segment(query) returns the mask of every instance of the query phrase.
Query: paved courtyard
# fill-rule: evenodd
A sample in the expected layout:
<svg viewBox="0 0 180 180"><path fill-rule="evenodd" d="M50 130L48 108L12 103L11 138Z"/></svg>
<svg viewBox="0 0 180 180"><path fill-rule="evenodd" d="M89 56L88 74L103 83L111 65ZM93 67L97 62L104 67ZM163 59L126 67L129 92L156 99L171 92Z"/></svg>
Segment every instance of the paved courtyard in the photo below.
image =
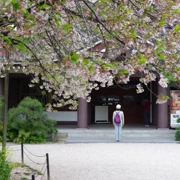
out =
<svg viewBox="0 0 180 180"><path fill-rule="evenodd" d="M34 154L39 155L43 155L49 152L50 160L50 170L51 180L180 180L180 144L174 143L105 143L80 143L78 144L52 144L30 145L24 145L28 150ZM21 161L21 155L19 151L11 151L11 160L16 161ZM25 156L25 163L35 168L42 169L37 165L31 161ZM34 159L35 162L44 162L44 158L39 157ZM14 149L19 147L15 146Z"/></svg>

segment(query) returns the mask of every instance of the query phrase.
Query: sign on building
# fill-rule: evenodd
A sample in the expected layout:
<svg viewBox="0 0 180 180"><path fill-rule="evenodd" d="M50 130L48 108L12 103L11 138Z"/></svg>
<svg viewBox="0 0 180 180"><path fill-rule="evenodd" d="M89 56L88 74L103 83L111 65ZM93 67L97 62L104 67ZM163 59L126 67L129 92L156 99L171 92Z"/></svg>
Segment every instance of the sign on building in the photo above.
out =
<svg viewBox="0 0 180 180"><path fill-rule="evenodd" d="M170 124L171 128L175 128L179 126L180 126L180 123L177 122L177 119L180 118L180 90L171 90L170 93Z"/></svg>

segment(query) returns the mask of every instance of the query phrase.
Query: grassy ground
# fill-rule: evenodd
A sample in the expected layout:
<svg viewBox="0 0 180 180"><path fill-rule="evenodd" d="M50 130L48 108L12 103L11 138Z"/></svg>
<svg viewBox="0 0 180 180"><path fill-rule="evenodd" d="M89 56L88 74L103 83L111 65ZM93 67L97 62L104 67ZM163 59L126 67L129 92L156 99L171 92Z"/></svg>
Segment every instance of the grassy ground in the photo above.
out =
<svg viewBox="0 0 180 180"><path fill-rule="evenodd" d="M10 180L32 180L32 175L34 175L35 179L38 180L42 179L43 180L46 178L44 177L43 176L39 171L38 171L28 166L24 165L17 163L19 164L13 164L13 168L11 172L11 175Z"/></svg>

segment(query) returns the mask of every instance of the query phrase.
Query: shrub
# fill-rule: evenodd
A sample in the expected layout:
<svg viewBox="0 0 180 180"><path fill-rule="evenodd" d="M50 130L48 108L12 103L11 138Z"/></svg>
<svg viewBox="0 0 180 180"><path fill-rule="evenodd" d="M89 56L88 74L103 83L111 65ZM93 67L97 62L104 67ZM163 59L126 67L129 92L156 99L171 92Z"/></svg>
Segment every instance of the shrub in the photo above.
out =
<svg viewBox="0 0 180 180"><path fill-rule="evenodd" d="M176 141L180 141L180 127L177 127L176 130L177 130L175 135ZM178 117L177 122L180 123L180 118L179 119Z"/></svg>
<svg viewBox="0 0 180 180"><path fill-rule="evenodd" d="M25 97L20 103L17 107L18 108L11 108L8 113L7 134L8 138L12 141L19 143L23 141L23 142L28 143L37 143L44 142L46 141L46 137L52 134L56 135L57 134L57 130L55 126L57 121L49 119L47 115L44 113L44 109L42 105L38 100L30 98L31 97Z"/></svg>
<svg viewBox="0 0 180 180"><path fill-rule="evenodd" d="M177 128L176 134L175 135L176 141L180 141L180 128Z"/></svg>
<svg viewBox="0 0 180 180"><path fill-rule="evenodd" d="M3 130L3 124L1 120L0 122L0 142L2 142Z"/></svg>
<svg viewBox="0 0 180 180"><path fill-rule="evenodd" d="M0 152L0 179L3 180L9 180L11 173L11 168L9 163L6 159L5 153L1 151Z"/></svg>
<svg viewBox="0 0 180 180"><path fill-rule="evenodd" d="M4 98L2 97L0 97L0 142L2 142L3 130L3 122L1 121L3 116L4 102Z"/></svg>

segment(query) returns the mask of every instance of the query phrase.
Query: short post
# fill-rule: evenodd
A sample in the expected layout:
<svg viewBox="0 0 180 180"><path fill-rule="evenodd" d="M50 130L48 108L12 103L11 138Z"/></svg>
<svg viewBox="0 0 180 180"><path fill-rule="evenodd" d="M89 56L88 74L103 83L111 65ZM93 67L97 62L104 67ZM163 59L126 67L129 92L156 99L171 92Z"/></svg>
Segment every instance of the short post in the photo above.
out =
<svg viewBox="0 0 180 180"><path fill-rule="evenodd" d="M23 140L21 143L21 154L22 162L24 165L24 153Z"/></svg>
<svg viewBox="0 0 180 180"><path fill-rule="evenodd" d="M33 174L32 176L32 180L35 180L35 176Z"/></svg>
<svg viewBox="0 0 180 180"><path fill-rule="evenodd" d="M49 157L48 153L46 153L46 157L47 165L47 179L50 180L50 174L49 161Z"/></svg>

